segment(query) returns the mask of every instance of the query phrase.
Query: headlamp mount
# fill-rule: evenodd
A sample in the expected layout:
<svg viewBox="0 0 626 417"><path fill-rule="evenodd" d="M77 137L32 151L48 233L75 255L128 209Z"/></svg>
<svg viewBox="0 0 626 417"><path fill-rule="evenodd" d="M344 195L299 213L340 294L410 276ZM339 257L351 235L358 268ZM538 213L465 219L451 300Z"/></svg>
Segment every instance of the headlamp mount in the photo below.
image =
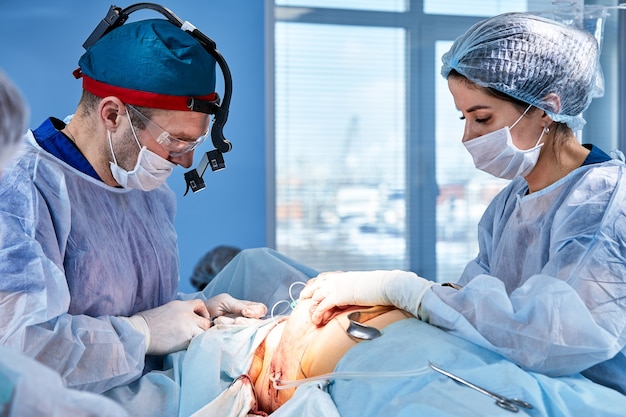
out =
<svg viewBox="0 0 626 417"><path fill-rule="evenodd" d="M209 165L214 172L226 168L222 154L228 152L232 149L232 144L223 136L223 129L227 121L232 92L232 79L229 67L221 54L217 51L216 43L187 21L183 21L167 8L155 3L137 3L123 9L113 4L106 15L83 44L84 49L88 49L106 34L125 23L131 13L143 9L151 9L161 14L171 23L192 35L216 61L220 67L224 78L224 96L221 102L217 101L208 101L190 97L188 101L188 106L190 110L214 115L213 125L211 129L211 138L215 149L205 153L198 167L187 172L184 175L187 186L185 196L190 188L194 193L207 187L202 178L206 169Z"/></svg>

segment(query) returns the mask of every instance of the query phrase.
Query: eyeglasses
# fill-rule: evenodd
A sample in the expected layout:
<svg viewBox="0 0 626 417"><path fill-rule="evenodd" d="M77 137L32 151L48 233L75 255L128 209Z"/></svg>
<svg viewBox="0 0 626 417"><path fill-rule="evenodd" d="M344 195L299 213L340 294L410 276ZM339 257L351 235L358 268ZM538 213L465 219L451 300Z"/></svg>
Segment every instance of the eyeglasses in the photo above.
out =
<svg viewBox="0 0 626 417"><path fill-rule="evenodd" d="M177 138L173 136L147 117L133 106L131 104L126 106L130 108L143 120L147 127L151 126L161 131L161 133L155 136L157 142L167 150L172 157L176 157L192 151L204 142L210 134L209 130L195 140L185 140Z"/></svg>

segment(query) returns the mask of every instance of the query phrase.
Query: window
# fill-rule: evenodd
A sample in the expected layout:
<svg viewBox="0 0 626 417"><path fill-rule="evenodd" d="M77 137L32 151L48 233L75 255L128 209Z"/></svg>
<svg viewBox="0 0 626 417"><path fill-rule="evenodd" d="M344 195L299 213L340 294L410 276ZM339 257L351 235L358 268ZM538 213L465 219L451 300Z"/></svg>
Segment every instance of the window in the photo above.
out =
<svg viewBox="0 0 626 417"><path fill-rule="evenodd" d="M424 0L424 13L428 14L451 15L476 16L487 16L494 15L511 11L527 11L527 0L489 0L473 1L451 0Z"/></svg>
<svg viewBox="0 0 626 417"><path fill-rule="evenodd" d="M275 56L276 115L276 130L277 244L279 250L320 269L332 268L338 264L338 260L351 258L354 266L396 268L405 267L404 250L405 236L404 218L405 92L405 36L403 28L395 28L277 22L275 28L276 47Z"/></svg>
<svg viewBox="0 0 626 417"><path fill-rule="evenodd" d="M322 0L276 0L276 5L287 6L295 6L321 8L353 9L358 10L394 11L405 11L407 6L407 0Z"/></svg>
<svg viewBox="0 0 626 417"><path fill-rule="evenodd" d="M279 251L319 270L409 269L427 278L443 281L456 281L467 262L477 254L477 223L489 201L507 183L476 170L469 155L460 142L463 126L443 78L439 74L441 56L449 47L454 38L483 17L509 11L544 10L554 7L549 0L473 1L470 10L465 0L383 1L339 0L276 0L274 33L274 93L276 246ZM593 104L586 116L589 128L584 134L598 138L594 143L608 151L615 147L617 122L614 89L607 89L608 96ZM610 61L603 63L606 83L616 83L616 23L605 32L603 56Z"/></svg>

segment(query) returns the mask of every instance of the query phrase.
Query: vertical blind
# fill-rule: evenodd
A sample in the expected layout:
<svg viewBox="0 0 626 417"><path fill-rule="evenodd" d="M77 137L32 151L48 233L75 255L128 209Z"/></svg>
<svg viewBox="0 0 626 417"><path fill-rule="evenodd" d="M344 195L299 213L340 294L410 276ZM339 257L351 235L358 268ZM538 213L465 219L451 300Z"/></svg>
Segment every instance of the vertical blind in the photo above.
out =
<svg viewBox="0 0 626 417"><path fill-rule="evenodd" d="M277 22L275 26L276 178L276 237L278 250L321 270L341 268L405 268L404 243L404 212L405 78L405 36L403 28L395 28Z"/></svg>

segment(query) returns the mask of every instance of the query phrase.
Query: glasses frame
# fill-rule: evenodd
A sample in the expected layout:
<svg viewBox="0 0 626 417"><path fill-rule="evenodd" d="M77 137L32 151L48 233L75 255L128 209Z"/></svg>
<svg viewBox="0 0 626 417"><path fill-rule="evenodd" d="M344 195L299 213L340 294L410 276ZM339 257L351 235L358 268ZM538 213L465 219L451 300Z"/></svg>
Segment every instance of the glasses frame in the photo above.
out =
<svg viewBox="0 0 626 417"><path fill-rule="evenodd" d="M172 135L153 121L132 105L128 104L126 106L133 110L145 124L146 128L153 126L162 132L160 134L155 136L155 140L168 151L169 155L173 157L177 157L193 151L200 145L206 141L210 134L210 128L208 128L206 132L193 141L180 139Z"/></svg>

